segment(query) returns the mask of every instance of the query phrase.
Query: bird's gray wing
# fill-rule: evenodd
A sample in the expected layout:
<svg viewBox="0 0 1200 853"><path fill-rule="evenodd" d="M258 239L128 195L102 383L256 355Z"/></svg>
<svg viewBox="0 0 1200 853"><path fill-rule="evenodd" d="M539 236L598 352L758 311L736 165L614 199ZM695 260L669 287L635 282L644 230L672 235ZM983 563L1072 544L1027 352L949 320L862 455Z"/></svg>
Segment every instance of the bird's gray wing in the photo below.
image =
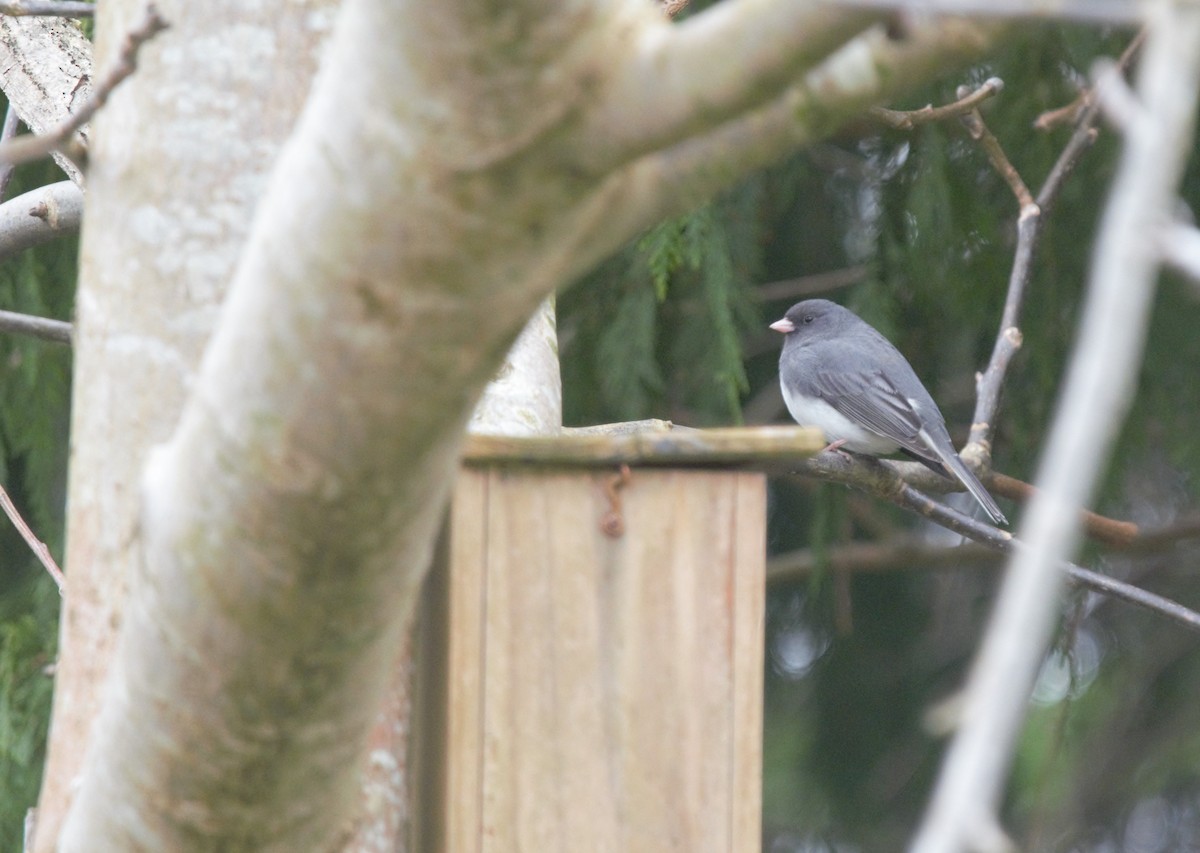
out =
<svg viewBox="0 0 1200 853"><path fill-rule="evenodd" d="M851 372L817 371L809 375L807 393L820 397L843 415L892 440L915 457L929 462L960 481L995 522L1005 524L1007 520L987 490L961 460L950 441L940 414L931 403L914 402L898 391L882 372Z"/></svg>
<svg viewBox="0 0 1200 853"><path fill-rule="evenodd" d="M852 371L818 370L807 373L806 392L823 400L844 416L889 439L916 456L940 463L939 455L922 438L923 423L909 398L899 392L881 371ZM935 411L931 416L940 422L940 417ZM925 413L927 421L931 414Z"/></svg>

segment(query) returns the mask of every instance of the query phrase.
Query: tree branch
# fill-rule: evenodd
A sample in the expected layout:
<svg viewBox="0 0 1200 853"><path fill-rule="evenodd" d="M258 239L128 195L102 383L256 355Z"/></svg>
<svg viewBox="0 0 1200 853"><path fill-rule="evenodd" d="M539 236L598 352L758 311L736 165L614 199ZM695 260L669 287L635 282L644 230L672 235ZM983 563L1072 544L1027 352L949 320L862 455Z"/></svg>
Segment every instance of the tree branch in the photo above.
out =
<svg viewBox="0 0 1200 853"><path fill-rule="evenodd" d="M1128 129L1122 158L1097 239L1084 318L1064 392L1039 471L1041 490L1022 519L1021 538L1028 545L1015 554L968 683L960 728L949 749L924 822L911 849L916 853L950 853L978 845L981 831L995 827L993 815L1033 680L1051 634L1063 578L1058 566L1076 547L1080 533L1074 508L1087 502L1130 401L1149 314L1159 259L1148 247L1173 198L1191 142L1200 73L1200 7L1158 2L1148 7L1148 37L1138 82L1147 120Z"/></svg>
<svg viewBox="0 0 1200 853"><path fill-rule="evenodd" d="M878 107L871 108L867 113L870 117L897 130L911 130L919 125L931 123L953 117L961 117L974 112L979 105L1003 90L1003 81L996 77L991 77L976 89L960 93L957 101L937 107L930 105L916 110L901 111Z"/></svg>
<svg viewBox="0 0 1200 853"><path fill-rule="evenodd" d="M877 20L880 15L778 0L743 0L737 3L717 4L678 23L643 27L630 55L613 64L614 77L592 118L580 130L589 140L590 156L607 165L632 160L646 153L662 149L773 100L807 70L819 63ZM729 54L731 44L749 49L736 51L737 61L714 61L715 57Z"/></svg>
<svg viewBox="0 0 1200 853"><path fill-rule="evenodd" d="M0 507L13 524L55 582L61 595L65 586L65 577L51 555L48 548L32 531L22 517L3 486L0 486Z"/></svg>
<svg viewBox="0 0 1200 853"><path fill-rule="evenodd" d="M689 210L731 184L736 177L782 158L786 153L835 131L843 122L863 109L978 58L1009 30L1000 26L979 24L954 18L912 28L902 40L891 39L878 27L851 41L770 104L687 141L646 156L608 178L600 192L621 196L627 201L617 215L608 217L595 230L597 259L617 248L629 233L636 233L667 217Z"/></svg>
<svg viewBox="0 0 1200 853"><path fill-rule="evenodd" d="M1024 341L1019 325L1027 287L1032 275L1032 264L1040 238L1045 215L1056 201L1064 180L1098 135L1094 126L1098 113L1096 98L1088 96L1075 129L1044 182L1035 199L1031 199L1023 181L1017 175L1017 183L1008 179L1020 208L1017 230L1017 244L1003 311L993 351L986 368L978 378L976 404L970 435L963 453L979 462L990 464L992 436L1004 382L1010 362ZM988 132L995 145L988 149L989 159L1002 175L1015 172L995 138ZM1126 64L1132 60L1137 39L1126 51L1120 61ZM983 124L980 117L977 124L982 128Z"/></svg>
<svg viewBox="0 0 1200 853"><path fill-rule="evenodd" d="M5 311L0 311L0 332L5 332L29 336L52 342L71 346L72 325L66 322Z"/></svg>
<svg viewBox="0 0 1200 853"><path fill-rule="evenodd" d="M74 104L83 102L91 92L92 61L90 43L77 25L62 19L34 17L0 17L0 87L24 124L35 134L51 131L69 118ZM73 182L83 184L83 176L78 166L63 154L56 152L51 156ZM87 132L85 128L77 137L81 144L86 142Z"/></svg>
<svg viewBox="0 0 1200 853"><path fill-rule="evenodd" d="M1015 18L1036 18L1111 23L1137 23L1142 20L1144 4L1135 0L1057 0L1051 3L1044 0L1006 0L1002 4L988 0L840 0L842 6L879 10L902 10L909 13Z"/></svg>
<svg viewBox="0 0 1200 853"><path fill-rule="evenodd" d="M21 2L0 3L0 15L16 17L31 16L46 17L83 18L90 18L94 16L95 4L90 2L81 2L77 0L22 0Z"/></svg>
<svg viewBox="0 0 1200 853"><path fill-rule="evenodd" d="M82 219L83 193L72 181L64 181L32 190L0 205L0 262L26 249L78 232Z"/></svg>
<svg viewBox="0 0 1200 853"><path fill-rule="evenodd" d="M84 152L75 139L75 135L104 105L115 88L135 71L137 66L137 54L142 45L167 28L167 23L154 4L150 3L146 7L143 19L136 27L127 33L119 51L116 63L96 85L87 101L54 129L45 133L20 137L0 145L0 163L18 164L40 159L56 152L64 154L78 162Z"/></svg>

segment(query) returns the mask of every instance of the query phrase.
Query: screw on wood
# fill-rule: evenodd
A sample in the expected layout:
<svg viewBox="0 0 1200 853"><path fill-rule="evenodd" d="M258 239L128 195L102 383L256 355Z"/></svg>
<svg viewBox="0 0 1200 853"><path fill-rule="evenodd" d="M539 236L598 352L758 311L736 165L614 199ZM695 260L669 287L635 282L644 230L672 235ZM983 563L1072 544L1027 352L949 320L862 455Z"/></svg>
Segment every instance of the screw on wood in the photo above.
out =
<svg viewBox="0 0 1200 853"><path fill-rule="evenodd" d="M625 528L622 512L621 489L625 488L631 481L631 470L627 464L621 464L617 473L607 480L604 487L604 492L608 499L610 508L602 517L600 523L600 530L607 536L611 538L619 538L623 535Z"/></svg>

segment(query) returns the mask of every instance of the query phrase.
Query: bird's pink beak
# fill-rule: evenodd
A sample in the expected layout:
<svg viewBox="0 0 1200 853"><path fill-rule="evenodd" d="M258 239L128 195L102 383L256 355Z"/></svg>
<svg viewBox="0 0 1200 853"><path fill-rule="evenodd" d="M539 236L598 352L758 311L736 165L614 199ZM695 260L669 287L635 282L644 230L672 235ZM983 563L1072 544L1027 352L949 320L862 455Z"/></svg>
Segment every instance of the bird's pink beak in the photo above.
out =
<svg viewBox="0 0 1200 853"><path fill-rule="evenodd" d="M792 333L795 329L794 323L785 317L769 325L769 328L778 332L785 334Z"/></svg>

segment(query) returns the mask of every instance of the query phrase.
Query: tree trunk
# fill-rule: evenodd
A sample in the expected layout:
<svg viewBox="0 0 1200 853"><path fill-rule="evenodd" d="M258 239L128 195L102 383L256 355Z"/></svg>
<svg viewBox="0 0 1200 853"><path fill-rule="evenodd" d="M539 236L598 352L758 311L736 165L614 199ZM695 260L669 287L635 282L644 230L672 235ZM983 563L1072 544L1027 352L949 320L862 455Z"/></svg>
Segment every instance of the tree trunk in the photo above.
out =
<svg viewBox="0 0 1200 853"><path fill-rule="evenodd" d="M78 296L67 549L69 588L64 603L49 755L40 801L37 850L52 851L82 765L140 554L141 475L151 446L169 438L191 386L273 159L299 113L337 4L324 0L306 5L159 3L173 29L143 49L139 72L117 91L97 120L92 141ZM137 22L145 4L112 0L99 8L96 67L109 68L125 31Z"/></svg>

